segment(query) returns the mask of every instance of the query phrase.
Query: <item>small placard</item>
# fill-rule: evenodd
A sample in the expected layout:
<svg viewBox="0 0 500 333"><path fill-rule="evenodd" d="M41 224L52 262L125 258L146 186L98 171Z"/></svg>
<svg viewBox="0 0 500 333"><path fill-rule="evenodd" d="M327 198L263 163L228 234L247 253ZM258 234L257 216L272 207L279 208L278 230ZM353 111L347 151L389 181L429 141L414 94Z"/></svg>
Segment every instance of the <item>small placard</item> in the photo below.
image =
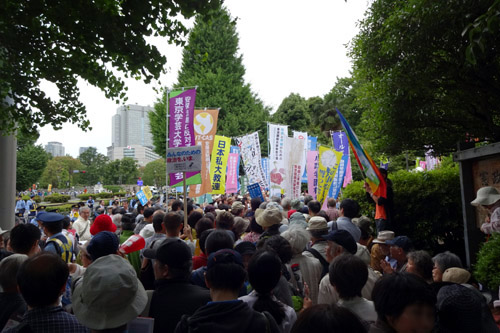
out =
<svg viewBox="0 0 500 333"><path fill-rule="evenodd" d="M194 172L201 171L202 161L202 150L201 146L192 146L190 147L185 147L171 148L167 149L167 173L190 172Z"/></svg>

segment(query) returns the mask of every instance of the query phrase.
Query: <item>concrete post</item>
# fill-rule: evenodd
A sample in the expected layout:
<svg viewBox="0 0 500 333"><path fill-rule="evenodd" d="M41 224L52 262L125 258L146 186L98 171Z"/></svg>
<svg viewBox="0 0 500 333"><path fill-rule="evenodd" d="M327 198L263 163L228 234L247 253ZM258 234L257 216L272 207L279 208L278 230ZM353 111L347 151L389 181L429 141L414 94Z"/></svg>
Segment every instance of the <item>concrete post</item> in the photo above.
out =
<svg viewBox="0 0 500 333"><path fill-rule="evenodd" d="M15 223L15 219L16 183L16 158L17 154L16 151L17 141L15 135L4 136L0 132L0 199L0 227L4 230L11 230Z"/></svg>

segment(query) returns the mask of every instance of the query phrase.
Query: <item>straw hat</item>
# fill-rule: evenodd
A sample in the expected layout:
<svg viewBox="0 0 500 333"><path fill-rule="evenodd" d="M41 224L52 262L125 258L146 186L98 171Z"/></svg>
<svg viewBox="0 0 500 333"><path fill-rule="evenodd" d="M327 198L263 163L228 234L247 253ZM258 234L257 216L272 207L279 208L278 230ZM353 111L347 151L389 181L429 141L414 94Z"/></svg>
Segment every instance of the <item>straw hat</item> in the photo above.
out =
<svg viewBox="0 0 500 333"><path fill-rule="evenodd" d="M376 239L374 239L372 243L383 244L384 244L389 240L391 240L395 238L395 233L392 231L387 230L383 231L380 231Z"/></svg>

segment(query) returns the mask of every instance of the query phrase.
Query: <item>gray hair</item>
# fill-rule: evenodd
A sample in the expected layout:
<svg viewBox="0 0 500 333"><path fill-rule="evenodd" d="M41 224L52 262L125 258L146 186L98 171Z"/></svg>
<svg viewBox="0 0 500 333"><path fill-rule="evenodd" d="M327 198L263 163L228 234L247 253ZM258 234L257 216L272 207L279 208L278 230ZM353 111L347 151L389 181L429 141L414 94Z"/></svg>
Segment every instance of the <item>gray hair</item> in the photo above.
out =
<svg viewBox="0 0 500 333"><path fill-rule="evenodd" d="M280 235L287 240L290 244L292 248L292 251L294 255L301 253L305 250L307 244L310 240L311 234L306 230L300 227L291 227Z"/></svg>
<svg viewBox="0 0 500 333"><path fill-rule="evenodd" d="M272 196L270 199L271 202L276 202L278 204L282 203L281 202L281 198L277 196Z"/></svg>
<svg viewBox="0 0 500 333"><path fill-rule="evenodd" d="M288 210L291 209L291 199L289 198L283 198L281 201L281 205L284 209Z"/></svg>
<svg viewBox="0 0 500 333"><path fill-rule="evenodd" d="M118 227L122 226L121 225L122 214L116 214L112 216L112 222Z"/></svg>
<svg viewBox="0 0 500 333"><path fill-rule="evenodd" d="M28 256L24 254L13 254L3 259L0 263L0 285L4 291L9 291L17 287L17 282L16 277L19 270L21 266L28 258Z"/></svg>
<svg viewBox="0 0 500 333"><path fill-rule="evenodd" d="M463 268L462 263L459 257L455 254L448 251L445 252L441 253L440 253L433 257L432 261L443 274L446 269L453 267Z"/></svg>
<svg viewBox="0 0 500 333"><path fill-rule="evenodd" d="M87 206L83 206L79 208L79 211L80 215L83 211L87 211L90 212L90 208Z"/></svg>

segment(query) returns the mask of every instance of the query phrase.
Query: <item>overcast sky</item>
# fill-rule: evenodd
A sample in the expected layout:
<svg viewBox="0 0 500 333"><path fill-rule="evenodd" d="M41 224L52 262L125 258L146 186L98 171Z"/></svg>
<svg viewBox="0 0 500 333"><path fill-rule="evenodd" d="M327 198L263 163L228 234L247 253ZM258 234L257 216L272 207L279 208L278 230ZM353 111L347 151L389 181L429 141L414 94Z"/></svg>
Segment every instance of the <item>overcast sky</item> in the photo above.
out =
<svg viewBox="0 0 500 333"><path fill-rule="evenodd" d="M293 0L256 0L252 1L226 0L225 4L232 16L238 18L237 29L239 36L239 45L246 71L245 79L266 105L276 110L282 100L291 93L297 93L304 97L323 96L330 91L338 78L349 75L351 63L346 54L347 50L345 46L358 31L357 22L362 18L370 0L315 0L308 2ZM44 145L51 141L63 142L66 153L74 157L78 156L79 146L94 146L101 153L106 155L106 147L111 146L111 118L116 112L118 106L115 102L108 100L100 90L80 80L79 86L81 90L80 99L86 106L93 131L84 132L75 125L66 124L62 130L56 131L47 126L41 129L38 144ZM129 90L127 103L153 106L158 97L152 87L171 86L175 83L182 59L182 51L180 47L170 46L162 39L151 40L167 58L168 73L161 77L160 81L149 85L133 80L126 80ZM55 88L49 84L44 85L49 95L55 96ZM188 25L192 26L193 20Z"/></svg>

